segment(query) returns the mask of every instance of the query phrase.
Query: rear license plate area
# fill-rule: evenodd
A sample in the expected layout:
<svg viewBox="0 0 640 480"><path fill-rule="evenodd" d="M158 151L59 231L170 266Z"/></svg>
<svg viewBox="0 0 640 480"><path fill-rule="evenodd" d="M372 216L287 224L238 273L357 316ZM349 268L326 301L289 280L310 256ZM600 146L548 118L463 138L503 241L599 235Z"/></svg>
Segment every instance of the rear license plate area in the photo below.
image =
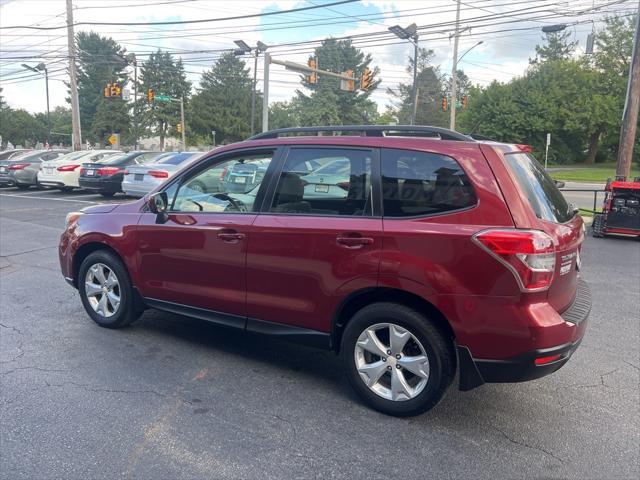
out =
<svg viewBox="0 0 640 480"><path fill-rule="evenodd" d="M144 174L134 174L134 181L143 181L144 177Z"/></svg>

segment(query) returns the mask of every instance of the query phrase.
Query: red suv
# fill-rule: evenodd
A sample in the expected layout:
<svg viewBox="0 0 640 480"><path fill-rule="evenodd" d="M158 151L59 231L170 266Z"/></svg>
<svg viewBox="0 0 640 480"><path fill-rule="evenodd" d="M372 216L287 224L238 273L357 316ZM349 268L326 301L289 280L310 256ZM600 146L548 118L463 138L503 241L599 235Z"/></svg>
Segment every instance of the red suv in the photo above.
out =
<svg viewBox="0 0 640 480"><path fill-rule="evenodd" d="M516 382L538 378L557 370L566 363L583 338L591 305L589 288L578 276L584 224L536 160L519 146L477 141L453 131L431 127L352 126L285 129L259 134L248 141L220 148L187 166L147 197L133 203L100 205L69 214L59 248L63 276L79 291L86 312L101 326L118 329L136 320L145 308L153 308L340 352L347 375L356 392L372 407L392 415L415 415L436 406L459 370L459 388L466 391L487 382ZM263 173L250 181L240 175L213 183L222 173L241 169Z"/></svg>

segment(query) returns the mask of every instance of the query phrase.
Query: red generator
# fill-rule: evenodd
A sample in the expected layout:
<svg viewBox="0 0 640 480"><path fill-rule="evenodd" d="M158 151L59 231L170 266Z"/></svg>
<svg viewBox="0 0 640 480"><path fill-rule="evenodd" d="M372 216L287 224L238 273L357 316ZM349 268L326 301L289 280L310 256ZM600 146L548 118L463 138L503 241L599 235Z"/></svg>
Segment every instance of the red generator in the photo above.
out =
<svg viewBox="0 0 640 480"><path fill-rule="evenodd" d="M616 177L614 182L609 178L605 187L605 195L602 213L598 213L594 214L592 229L594 237L602 237L608 234L619 234L630 235L640 237L640 177L635 177L633 181L626 181L626 177Z"/></svg>

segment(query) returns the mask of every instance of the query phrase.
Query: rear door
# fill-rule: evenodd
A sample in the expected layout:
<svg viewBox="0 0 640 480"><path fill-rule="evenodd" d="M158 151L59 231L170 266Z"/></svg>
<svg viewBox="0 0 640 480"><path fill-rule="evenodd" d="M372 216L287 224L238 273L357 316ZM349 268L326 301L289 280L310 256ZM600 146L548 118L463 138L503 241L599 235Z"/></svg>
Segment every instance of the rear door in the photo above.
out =
<svg viewBox="0 0 640 480"><path fill-rule="evenodd" d="M330 331L331 319L339 304L353 291L376 286L382 246L382 221L374 200L380 198L372 178L379 174L378 153L377 149L309 146L290 147L282 161L279 173L273 177L261 211L251 229L247 259L247 313L250 319L264 320L326 332ZM351 166L346 179L342 178L338 194L326 184L310 188L304 177L313 174L312 166L318 167L335 158L347 158Z"/></svg>
<svg viewBox="0 0 640 480"><path fill-rule="evenodd" d="M584 224L582 219L570 206L551 178L546 172L540 163L532 156L523 152L506 152L504 156L507 167L520 193L520 198L529 205L533 213L533 217L530 221L530 228L540 229L551 236L556 244L556 263L553 281L548 291L548 301L560 313L570 306L575 296L580 261L581 246L584 239Z"/></svg>

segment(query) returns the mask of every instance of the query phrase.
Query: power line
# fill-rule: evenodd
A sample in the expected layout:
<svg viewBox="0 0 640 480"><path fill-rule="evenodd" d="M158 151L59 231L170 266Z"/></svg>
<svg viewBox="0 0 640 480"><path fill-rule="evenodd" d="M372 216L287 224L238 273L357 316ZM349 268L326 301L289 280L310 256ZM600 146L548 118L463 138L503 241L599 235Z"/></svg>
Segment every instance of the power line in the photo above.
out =
<svg viewBox="0 0 640 480"><path fill-rule="evenodd" d="M156 25L176 25L212 22L218 22L232 20L237 20L283 14L309 10L350 3L353 3L360 0L341 0L319 6L315 5L286 10L236 16L219 18L174 21L152 22L76 22L72 26L90 25L95 26L107 25L116 26ZM67 25L50 27L22 26L12 26L0 27L0 29L22 29L45 30L51 30L67 28Z"/></svg>

